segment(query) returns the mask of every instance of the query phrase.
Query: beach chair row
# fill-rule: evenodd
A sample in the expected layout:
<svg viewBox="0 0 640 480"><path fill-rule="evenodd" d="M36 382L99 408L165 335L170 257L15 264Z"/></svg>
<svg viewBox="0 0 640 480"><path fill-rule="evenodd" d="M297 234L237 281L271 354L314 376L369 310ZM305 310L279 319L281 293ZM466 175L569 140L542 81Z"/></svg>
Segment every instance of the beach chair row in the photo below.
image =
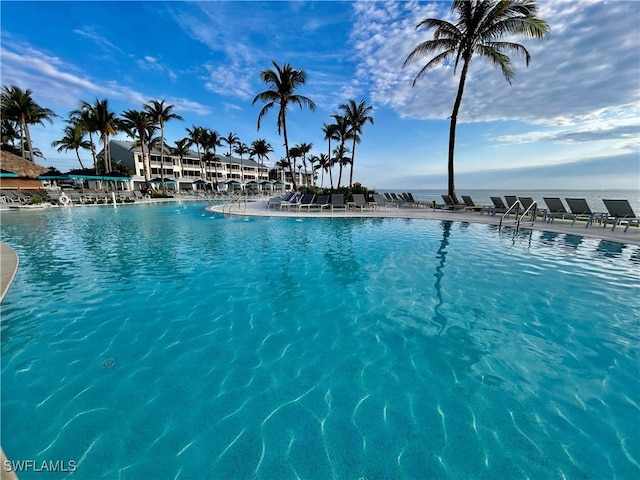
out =
<svg viewBox="0 0 640 480"><path fill-rule="evenodd" d="M572 219L572 225L574 225L577 219L583 219L587 221L585 227L589 227L595 220L605 228L611 223L613 232L619 224L626 224L624 231L625 233L631 225L635 224L640 228L640 219L633 210L628 200L624 199L602 199L607 212L596 212L592 211L585 199L571 198L565 198L569 208L567 209L559 197L542 197L547 207L544 211L543 215L545 220L551 224L556 217Z"/></svg>
<svg viewBox="0 0 640 480"><path fill-rule="evenodd" d="M406 200L401 201L394 199L389 199L379 194L375 193L371 195L371 199L367 199L364 194L352 194L350 200L345 201L345 195L340 193L317 195L311 193L305 194L298 192L291 192L280 197L273 197L267 201L267 205L268 209L284 211L309 212L362 211L369 210L373 211L383 209L387 210L390 206L397 209L410 201Z"/></svg>

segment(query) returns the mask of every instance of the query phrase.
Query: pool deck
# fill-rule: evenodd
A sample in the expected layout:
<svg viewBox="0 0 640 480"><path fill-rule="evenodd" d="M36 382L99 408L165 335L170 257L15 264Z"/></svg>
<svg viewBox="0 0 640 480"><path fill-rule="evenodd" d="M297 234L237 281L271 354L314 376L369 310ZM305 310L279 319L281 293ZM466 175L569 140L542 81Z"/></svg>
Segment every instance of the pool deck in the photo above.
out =
<svg viewBox="0 0 640 480"><path fill-rule="evenodd" d="M436 210L429 208L404 207L400 208L390 207L386 209L368 210L331 211L326 209L321 212L317 211L308 212L305 210L298 212L294 209L289 210L269 209L267 205L267 199L242 203L208 206L207 211L242 216L254 216L304 218L319 218L323 217L336 218L404 218L464 222L484 224L499 225L501 216L484 214L477 212ZM607 240L614 242L631 244L640 246L640 229L632 225L625 234L624 227L619 225L612 231L611 225L605 228L596 223L586 229L584 221L578 221L572 226L572 220L555 219L553 223L549 223L538 217L534 223L522 221L520 225L521 230L531 229ZM514 227L513 220L504 222L503 227Z"/></svg>
<svg viewBox="0 0 640 480"><path fill-rule="evenodd" d="M19 263L18 257L14 250L10 246L3 242L0 242L0 302L2 301L17 271Z"/></svg>

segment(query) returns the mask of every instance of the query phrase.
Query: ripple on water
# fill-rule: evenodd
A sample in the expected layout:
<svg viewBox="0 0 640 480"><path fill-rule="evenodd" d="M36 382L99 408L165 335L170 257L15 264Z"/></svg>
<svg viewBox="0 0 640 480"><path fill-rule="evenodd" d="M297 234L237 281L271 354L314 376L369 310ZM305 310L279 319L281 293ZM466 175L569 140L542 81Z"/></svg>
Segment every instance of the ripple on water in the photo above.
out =
<svg viewBox="0 0 640 480"><path fill-rule="evenodd" d="M638 414L638 312L627 307L638 298L638 248L539 233L505 235L488 226L395 219L295 221L291 219L228 219L203 213L201 205L60 211L3 220L2 240L14 245L21 257L21 268L2 308L2 389L16 393L2 400L3 447L15 458L82 458L83 476L119 476L123 478L198 477L206 471L219 478L435 478L580 476L633 478L639 475L639 441L633 426Z"/></svg>

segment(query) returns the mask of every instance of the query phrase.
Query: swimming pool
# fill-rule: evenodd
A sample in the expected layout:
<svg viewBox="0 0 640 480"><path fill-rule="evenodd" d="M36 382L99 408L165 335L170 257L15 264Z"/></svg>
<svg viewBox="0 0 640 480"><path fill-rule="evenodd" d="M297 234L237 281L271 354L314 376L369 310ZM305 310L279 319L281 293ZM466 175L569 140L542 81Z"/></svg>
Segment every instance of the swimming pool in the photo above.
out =
<svg viewBox="0 0 640 480"><path fill-rule="evenodd" d="M636 478L640 474L639 437L640 395L638 309L640 248L568 235L536 232L498 233L496 226L404 219L359 219L229 218L206 212L202 203L60 209L3 215L1 237L20 254L21 267L2 305L2 445L10 460L74 461L78 472L50 474L52 478L444 478ZM38 478L35 472L22 472L20 478Z"/></svg>

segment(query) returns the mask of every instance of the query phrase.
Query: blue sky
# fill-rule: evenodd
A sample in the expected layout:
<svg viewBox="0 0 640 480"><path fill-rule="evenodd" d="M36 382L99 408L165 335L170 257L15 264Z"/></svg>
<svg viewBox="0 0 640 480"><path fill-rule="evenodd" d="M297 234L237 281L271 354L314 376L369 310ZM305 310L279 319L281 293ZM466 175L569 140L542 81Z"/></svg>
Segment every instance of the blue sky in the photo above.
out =
<svg viewBox="0 0 640 480"><path fill-rule="evenodd" d="M321 128L347 99L364 100L374 107L375 124L366 124L356 155L354 180L373 188L445 188L449 121L458 79L448 65L428 72L414 88L411 83L420 64L402 71L401 65L413 48L431 34L414 29L419 20L429 17L449 18L449 2L135 2L19 2L1 1L1 71L2 84L32 89L35 101L62 116L52 124L32 128L33 143L47 157L39 163L64 170L78 167L74 152L59 153L49 145L61 137L65 117L83 101L107 98L115 112L139 108L151 99L166 100L185 120L167 123L166 137L169 144L186 136L185 129L197 124L225 134L235 132L245 144L264 137L273 145L272 163L284 156L283 140L277 135L275 111L266 116L259 132L255 127L261 104L252 105L253 97L266 88L258 75L274 61L306 71L308 83L298 92L316 101L316 112L292 109L288 117L290 143L313 143L313 154L327 151ZM521 58L513 58L518 71L511 87L499 71L478 58L472 64L459 117L456 152L456 190L476 188L500 189L579 188L640 188L640 1L540 1L540 14L551 26L551 35L545 41L521 40L533 57L528 69ZM89 151L80 154L90 163Z"/></svg>

